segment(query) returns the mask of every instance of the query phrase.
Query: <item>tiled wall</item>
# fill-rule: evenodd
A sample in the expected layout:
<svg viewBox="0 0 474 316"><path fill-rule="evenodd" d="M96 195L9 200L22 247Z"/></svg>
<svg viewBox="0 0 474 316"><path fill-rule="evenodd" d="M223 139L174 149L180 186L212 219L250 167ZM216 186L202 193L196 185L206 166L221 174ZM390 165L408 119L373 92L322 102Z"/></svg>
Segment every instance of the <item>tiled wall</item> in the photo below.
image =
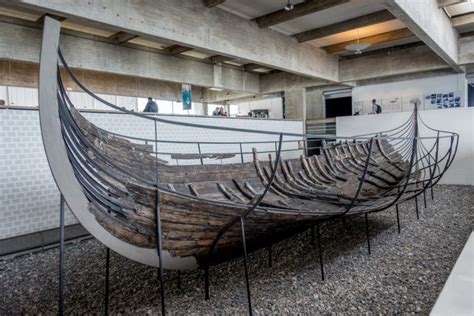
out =
<svg viewBox="0 0 474 316"><path fill-rule="evenodd" d="M58 226L59 193L50 172L43 148L37 110L0 109L0 239L53 228ZM271 136L185 127L167 124L158 123L158 139L170 140L236 142L247 141L272 141L267 144L249 144L243 146L243 151L250 152L253 146L260 151L275 149L276 136ZM227 118L160 116L169 119L204 124L283 132L302 133L303 127L302 122L296 121L237 119ZM145 138L154 138L154 122L127 115L112 113L83 113L87 118L99 126L118 133ZM159 152L170 152L197 153L197 145L159 144ZM219 152L239 152L239 145L201 144L202 153ZM283 153L285 157L298 157L301 153L301 143L285 143L284 149L291 150ZM240 162L240 153L231 159L220 161L205 160L205 163L223 163ZM66 225L76 222L69 210L66 214ZM170 160L170 156L162 155L161 157L176 165L176 160ZM199 161L178 161L182 164L199 163ZM262 154L261 159L267 158L268 154ZM251 159L251 155L246 155L245 160Z"/></svg>

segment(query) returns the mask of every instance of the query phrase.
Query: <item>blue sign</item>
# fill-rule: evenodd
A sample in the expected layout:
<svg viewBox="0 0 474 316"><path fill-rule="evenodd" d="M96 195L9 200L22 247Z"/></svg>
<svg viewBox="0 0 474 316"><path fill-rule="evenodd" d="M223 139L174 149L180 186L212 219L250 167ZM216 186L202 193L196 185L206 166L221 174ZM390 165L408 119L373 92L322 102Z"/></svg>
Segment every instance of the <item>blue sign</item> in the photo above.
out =
<svg viewBox="0 0 474 316"><path fill-rule="evenodd" d="M186 84L182 84L182 98L183 110L191 110L192 108L192 89L191 85Z"/></svg>

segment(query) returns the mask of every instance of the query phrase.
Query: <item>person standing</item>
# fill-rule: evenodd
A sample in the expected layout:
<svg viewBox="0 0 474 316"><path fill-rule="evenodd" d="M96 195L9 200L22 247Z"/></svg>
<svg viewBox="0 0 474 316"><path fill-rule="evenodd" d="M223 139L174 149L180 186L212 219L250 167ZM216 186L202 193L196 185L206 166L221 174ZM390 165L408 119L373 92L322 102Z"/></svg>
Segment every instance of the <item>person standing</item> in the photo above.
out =
<svg viewBox="0 0 474 316"><path fill-rule="evenodd" d="M376 99L373 99L372 102L372 111L368 114L378 114L382 113L382 109L381 106L376 103Z"/></svg>
<svg viewBox="0 0 474 316"><path fill-rule="evenodd" d="M158 105L156 103L151 97L148 97L148 101L143 112L158 113L159 111Z"/></svg>
<svg viewBox="0 0 474 316"><path fill-rule="evenodd" d="M212 116L220 116L220 108L218 107L216 107L212 114Z"/></svg>

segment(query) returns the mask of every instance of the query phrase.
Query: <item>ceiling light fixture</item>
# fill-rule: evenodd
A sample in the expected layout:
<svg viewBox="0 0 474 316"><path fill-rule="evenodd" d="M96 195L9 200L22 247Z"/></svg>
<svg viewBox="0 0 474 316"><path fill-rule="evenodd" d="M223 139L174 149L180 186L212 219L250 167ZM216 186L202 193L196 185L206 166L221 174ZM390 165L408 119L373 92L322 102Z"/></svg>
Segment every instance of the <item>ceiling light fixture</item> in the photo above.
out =
<svg viewBox="0 0 474 316"><path fill-rule="evenodd" d="M368 43L361 43L360 40L359 35L359 31L357 31L358 34L357 41L358 42L350 44L345 47L346 50L352 51L357 55L362 54L362 50L366 49L372 45Z"/></svg>
<svg viewBox="0 0 474 316"><path fill-rule="evenodd" d="M293 10L294 9L294 5L292 4L290 0L288 0L287 4L285 5L284 10L289 11Z"/></svg>

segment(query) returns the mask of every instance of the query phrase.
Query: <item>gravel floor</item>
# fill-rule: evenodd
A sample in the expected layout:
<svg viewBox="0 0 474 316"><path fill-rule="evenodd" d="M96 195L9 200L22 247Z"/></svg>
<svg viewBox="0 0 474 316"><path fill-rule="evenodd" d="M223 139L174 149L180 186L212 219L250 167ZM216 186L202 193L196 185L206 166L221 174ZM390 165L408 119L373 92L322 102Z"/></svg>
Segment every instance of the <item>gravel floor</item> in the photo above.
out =
<svg viewBox="0 0 474 316"><path fill-rule="evenodd" d="M309 233L305 233L276 245L273 252L274 262L272 269L266 266L266 250L250 254L250 271L253 311L259 314L280 313L317 314L339 313L346 314L378 314L411 313L428 314L441 290L473 227L474 186L443 186L435 187L435 200L428 199L428 208L424 209L420 198L420 220L416 220L414 201L403 204L400 210L402 233L398 234L394 209L369 215L372 254L368 256L364 217L348 218L345 226L340 220L321 225L322 242L324 253L326 281L321 280L317 248L310 245ZM0 262L0 315L23 314L56 314L58 250L52 249ZM210 269L210 301L204 301L204 284L201 271L184 272L181 276L181 290L177 285L177 274L169 270L165 275L167 312L177 314L248 313L242 260L235 260ZM102 310L105 248L94 239L66 245L66 288L65 308L67 314L99 314ZM158 276L157 270L131 261L113 253L111 259L110 303L109 312L116 314L156 314L160 311Z"/></svg>

